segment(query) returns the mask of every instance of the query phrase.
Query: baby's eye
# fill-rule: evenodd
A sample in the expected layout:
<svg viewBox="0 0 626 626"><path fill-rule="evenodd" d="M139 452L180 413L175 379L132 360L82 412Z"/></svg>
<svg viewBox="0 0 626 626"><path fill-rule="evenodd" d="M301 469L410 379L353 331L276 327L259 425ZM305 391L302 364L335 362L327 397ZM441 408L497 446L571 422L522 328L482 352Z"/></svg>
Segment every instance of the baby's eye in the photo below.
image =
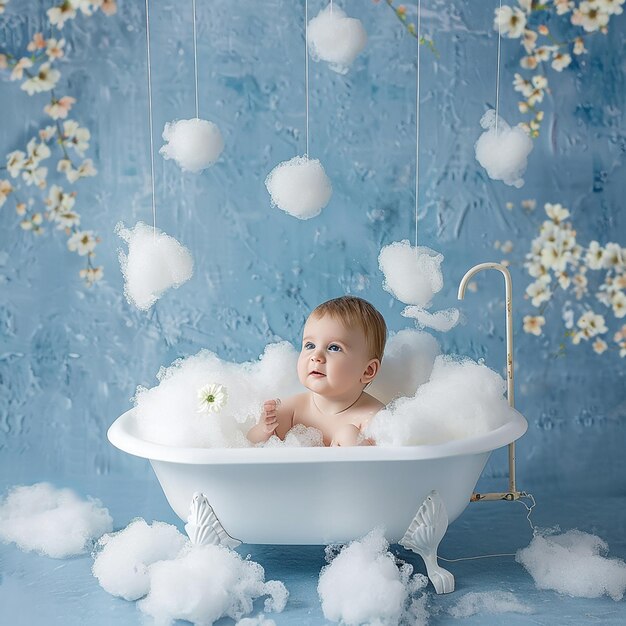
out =
<svg viewBox="0 0 626 626"><path fill-rule="evenodd" d="M316 348L315 347L315 345L311 342L306 342L303 347L303 348L308 350Z"/></svg>
<svg viewBox="0 0 626 626"><path fill-rule="evenodd" d="M341 351L341 347L336 344L331 344L328 346L328 350L331 351L337 352Z"/></svg>

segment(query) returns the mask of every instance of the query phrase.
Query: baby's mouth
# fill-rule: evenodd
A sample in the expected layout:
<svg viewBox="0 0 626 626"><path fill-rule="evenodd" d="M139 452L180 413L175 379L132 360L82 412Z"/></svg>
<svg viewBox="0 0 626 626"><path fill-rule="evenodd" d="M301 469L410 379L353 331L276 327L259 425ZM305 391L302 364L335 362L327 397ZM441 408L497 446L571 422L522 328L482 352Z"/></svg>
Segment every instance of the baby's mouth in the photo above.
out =
<svg viewBox="0 0 626 626"><path fill-rule="evenodd" d="M325 374L316 370L314 370L309 373L309 376L321 377L325 377Z"/></svg>

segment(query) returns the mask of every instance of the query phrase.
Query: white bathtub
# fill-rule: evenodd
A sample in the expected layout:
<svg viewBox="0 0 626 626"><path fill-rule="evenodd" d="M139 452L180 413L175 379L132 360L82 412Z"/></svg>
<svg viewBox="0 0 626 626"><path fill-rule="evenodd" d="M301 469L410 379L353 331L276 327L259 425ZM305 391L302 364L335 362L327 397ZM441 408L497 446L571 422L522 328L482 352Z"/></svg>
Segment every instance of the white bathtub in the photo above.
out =
<svg viewBox="0 0 626 626"><path fill-rule="evenodd" d="M357 539L381 524L386 530L386 537L392 543L399 542L427 494L434 489L442 496L450 522L454 521L465 508L491 452L518 439L527 429L526 419L519 412L511 422L483 436L436 445L393 448L371 447L331 448L216 449L171 447L149 442L138 437L133 409L118 418L108 430L109 441L119 449L136 456L149 459L170 505L182 520L186 521L194 492L205 494L224 528L231 537L250 544L326 544Z"/></svg>

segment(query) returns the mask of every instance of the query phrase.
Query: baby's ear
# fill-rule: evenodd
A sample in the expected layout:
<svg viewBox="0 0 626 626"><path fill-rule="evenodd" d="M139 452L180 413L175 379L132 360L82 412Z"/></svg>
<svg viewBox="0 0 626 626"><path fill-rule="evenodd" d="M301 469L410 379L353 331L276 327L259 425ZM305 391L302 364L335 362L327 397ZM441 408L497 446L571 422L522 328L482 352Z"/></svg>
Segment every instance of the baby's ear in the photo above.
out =
<svg viewBox="0 0 626 626"><path fill-rule="evenodd" d="M380 359L371 359L368 363L364 372L359 381L363 384L368 384L374 379L378 372L380 368Z"/></svg>

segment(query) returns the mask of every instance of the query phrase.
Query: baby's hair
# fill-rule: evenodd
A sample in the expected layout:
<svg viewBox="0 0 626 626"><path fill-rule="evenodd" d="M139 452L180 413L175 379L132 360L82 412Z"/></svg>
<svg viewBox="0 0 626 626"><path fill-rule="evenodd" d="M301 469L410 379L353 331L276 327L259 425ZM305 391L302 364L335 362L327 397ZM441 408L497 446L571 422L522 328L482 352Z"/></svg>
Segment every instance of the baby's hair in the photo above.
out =
<svg viewBox="0 0 626 626"><path fill-rule="evenodd" d="M372 357L382 361L387 335L387 328L384 318L376 308L365 300L355 296L343 296L325 302L319 305L312 311L311 315L320 318L327 314L338 320L348 327L355 326L359 327L364 333L369 350Z"/></svg>

